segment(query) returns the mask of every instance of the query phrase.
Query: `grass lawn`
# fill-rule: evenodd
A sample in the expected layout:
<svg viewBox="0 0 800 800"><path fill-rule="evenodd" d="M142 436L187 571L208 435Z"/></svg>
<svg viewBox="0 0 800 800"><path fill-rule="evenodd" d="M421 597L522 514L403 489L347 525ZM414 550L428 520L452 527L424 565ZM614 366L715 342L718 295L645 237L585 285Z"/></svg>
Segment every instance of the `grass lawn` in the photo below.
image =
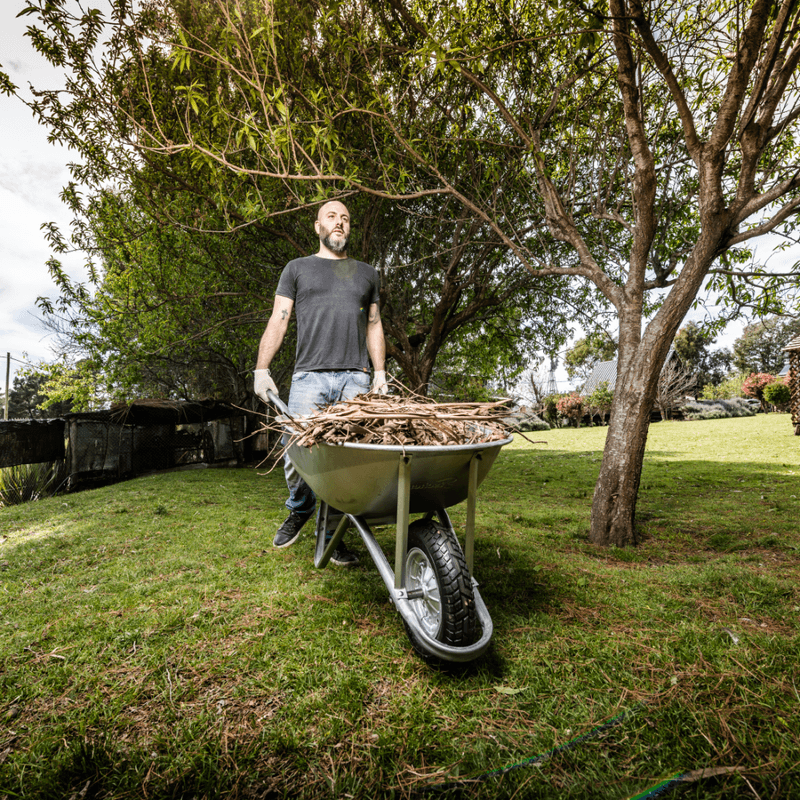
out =
<svg viewBox="0 0 800 800"><path fill-rule="evenodd" d="M622 798L657 796L704 798L786 798L800 796L800 628L800 444L785 414L738 419L658 423L651 428L638 508L643 544L631 550L597 549L587 542L591 498L606 429L567 429L535 434L504 449L479 493L475 572L495 626L494 643L485 657L458 672L433 669L414 655L380 577L353 532L348 539L363 559L356 569L313 569L311 532L285 551L270 548L273 534L283 517L283 473L249 469L165 473L86 492L0 509L0 798L327 798L331 797ZM452 509L457 531L464 523L464 509ZM378 537L390 548L394 533L384 528Z"/></svg>

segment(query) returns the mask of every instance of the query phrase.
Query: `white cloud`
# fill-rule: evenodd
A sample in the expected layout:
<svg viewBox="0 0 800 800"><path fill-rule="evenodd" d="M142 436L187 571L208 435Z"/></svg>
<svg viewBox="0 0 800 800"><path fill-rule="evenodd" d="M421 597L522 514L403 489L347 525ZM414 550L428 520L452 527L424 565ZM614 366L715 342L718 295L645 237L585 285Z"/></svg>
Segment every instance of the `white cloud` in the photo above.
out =
<svg viewBox="0 0 800 800"><path fill-rule="evenodd" d="M26 352L30 361L51 360L50 339L42 324L36 301L39 296L55 297L57 293L46 266L51 250L41 229L42 223L55 222L64 230L68 230L72 215L59 198L62 189L69 179L67 164L72 158L68 150L47 141L47 130L37 124L30 110L17 98L0 96L0 208L0 357L4 362L7 351L12 357L12 378ZM56 88L64 78L33 50L23 33L32 21L30 17L15 17L26 4L20 0L3 0L0 5L0 62L26 97L29 82L40 87ZM81 275L82 254L72 254L62 259L63 266L73 278Z"/></svg>

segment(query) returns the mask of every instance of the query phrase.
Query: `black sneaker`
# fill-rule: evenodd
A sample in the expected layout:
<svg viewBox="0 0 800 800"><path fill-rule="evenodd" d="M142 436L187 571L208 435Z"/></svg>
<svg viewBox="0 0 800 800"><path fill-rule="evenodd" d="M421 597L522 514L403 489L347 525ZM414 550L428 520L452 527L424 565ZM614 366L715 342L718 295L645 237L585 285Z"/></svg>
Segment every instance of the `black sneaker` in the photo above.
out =
<svg viewBox="0 0 800 800"><path fill-rule="evenodd" d="M302 528L306 522L314 514L314 509L310 510L312 511L301 513L292 510L279 528L273 540L273 547L280 548L286 547L294 543L298 538Z"/></svg>
<svg viewBox="0 0 800 800"><path fill-rule="evenodd" d="M359 559L357 555L348 549L343 540L333 552L330 559L331 563L342 566L353 566L359 563Z"/></svg>

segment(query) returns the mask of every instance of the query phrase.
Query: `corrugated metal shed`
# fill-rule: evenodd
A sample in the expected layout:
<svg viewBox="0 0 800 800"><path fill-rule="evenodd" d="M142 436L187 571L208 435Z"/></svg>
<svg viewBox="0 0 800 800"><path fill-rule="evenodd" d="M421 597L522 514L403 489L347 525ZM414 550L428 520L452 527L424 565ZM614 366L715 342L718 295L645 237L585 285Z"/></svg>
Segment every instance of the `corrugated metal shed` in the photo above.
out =
<svg viewBox="0 0 800 800"><path fill-rule="evenodd" d="M0 468L14 466L20 464L32 464L59 460L65 457L65 424L63 419L53 419L51 420L18 420L0 421Z"/></svg>
<svg viewBox="0 0 800 800"><path fill-rule="evenodd" d="M127 475L192 463L235 459L239 462L243 461L244 412L229 404L215 401L184 401L138 400L131 403L93 412L69 413L62 419L0 422L0 467L55 461L66 459L71 481Z"/></svg>

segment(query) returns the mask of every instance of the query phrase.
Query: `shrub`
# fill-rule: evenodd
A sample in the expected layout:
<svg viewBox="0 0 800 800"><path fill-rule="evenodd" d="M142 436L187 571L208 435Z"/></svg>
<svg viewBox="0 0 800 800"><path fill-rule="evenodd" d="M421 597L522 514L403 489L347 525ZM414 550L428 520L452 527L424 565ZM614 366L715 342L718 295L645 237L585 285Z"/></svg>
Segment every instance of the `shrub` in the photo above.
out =
<svg viewBox="0 0 800 800"><path fill-rule="evenodd" d="M718 385L710 384L705 385L700 395L701 399L709 400L728 399L738 398L744 396L742 385L745 379L744 375L738 374L729 377Z"/></svg>
<svg viewBox="0 0 800 800"><path fill-rule="evenodd" d="M550 430L551 426L546 421L535 415L531 415L522 419L518 425L518 429L523 432L540 431Z"/></svg>
<svg viewBox="0 0 800 800"><path fill-rule="evenodd" d="M551 426L544 420L535 414L515 412L505 417L503 421L510 427L516 430L524 432L550 430Z"/></svg>
<svg viewBox="0 0 800 800"><path fill-rule="evenodd" d="M0 507L14 505L54 495L61 487L65 479L64 461L56 461L22 465L0 468Z"/></svg>
<svg viewBox="0 0 800 800"><path fill-rule="evenodd" d="M601 419L601 423L604 423L613 403L613 392L608 387L608 382L604 381L599 383L591 395L585 398L588 412L590 416L590 422L594 415L599 415Z"/></svg>
<svg viewBox="0 0 800 800"><path fill-rule="evenodd" d="M733 399L702 400L688 401L681 408L685 420L696 420L715 419L737 417L754 416L757 412L748 401L743 398L731 398Z"/></svg>
<svg viewBox="0 0 800 800"><path fill-rule="evenodd" d="M775 406L783 410L791 401L791 390L788 384L782 379L778 379L763 388L763 397L766 402Z"/></svg>
<svg viewBox="0 0 800 800"><path fill-rule="evenodd" d="M752 373L744 379L742 388L745 395L758 399L765 411L766 409L766 403L764 397L764 388L768 385L776 380L775 376L767 373Z"/></svg>
<svg viewBox="0 0 800 800"><path fill-rule="evenodd" d="M564 418L575 422L576 427L580 427L580 421L583 414L583 408L584 398L577 392L573 392L560 398L556 403L559 415Z"/></svg>

